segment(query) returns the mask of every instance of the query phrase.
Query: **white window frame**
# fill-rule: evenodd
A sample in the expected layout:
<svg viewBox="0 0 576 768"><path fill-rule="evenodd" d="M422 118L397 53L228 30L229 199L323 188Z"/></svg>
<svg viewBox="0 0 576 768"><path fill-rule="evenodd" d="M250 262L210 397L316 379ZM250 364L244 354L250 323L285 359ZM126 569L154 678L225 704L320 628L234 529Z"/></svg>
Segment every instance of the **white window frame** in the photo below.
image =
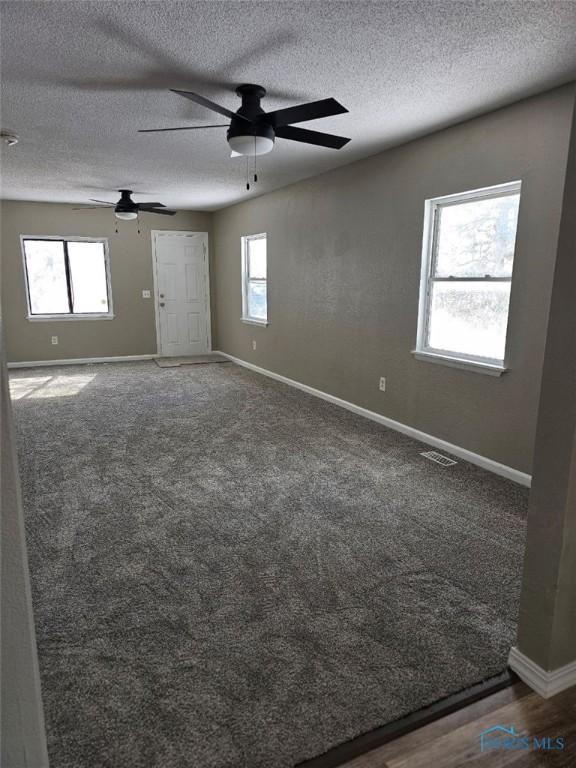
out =
<svg viewBox="0 0 576 768"><path fill-rule="evenodd" d="M242 314L241 319L244 323L262 326L268 326L268 309L266 319L257 318L250 316L249 312L248 297L248 285L250 282L259 283L264 283L266 287L266 291L267 307L268 307L268 258L266 258L266 279L249 278L248 267L248 247L249 242L260 239L265 239L267 245L267 232L242 236L241 241L241 253L242 259L241 263L242 285Z"/></svg>
<svg viewBox="0 0 576 768"><path fill-rule="evenodd" d="M112 298L110 263L108 238L61 235L20 235L20 239L27 311L27 320L32 322L53 321L94 320L108 320L114 318ZM104 256L108 305L108 313L60 313L32 314L25 248L24 242L27 240L50 240L70 242L81 242L102 243L104 248Z"/></svg>
<svg viewBox="0 0 576 768"><path fill-rule="evenodd" d="M521 193L521 180L430 199L425 201L424 229L416 348L412 351L416 359L484 373L498 377L507 370L506 359L508 336L506 332L506 348L504 360L490 358L441 350L429 346L427 342L430 318L432 283L441 281L476 282L511 282L513 277L451 277L441 278L433 277L437 257L438 213L439 209L451 205L488 198L502 197ZM507 326L509 318L508 311Z"/></svg>

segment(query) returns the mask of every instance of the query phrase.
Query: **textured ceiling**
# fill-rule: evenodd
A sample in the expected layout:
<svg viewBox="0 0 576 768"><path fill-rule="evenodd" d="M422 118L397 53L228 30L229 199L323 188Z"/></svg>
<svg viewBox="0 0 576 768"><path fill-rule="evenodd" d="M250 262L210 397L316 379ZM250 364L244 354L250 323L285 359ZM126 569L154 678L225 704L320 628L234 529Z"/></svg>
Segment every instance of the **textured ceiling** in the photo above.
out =
<svg viewBox="0 0 576 768"><path fill-rule="evenodd" d="M43 1L1 2L2 28L2 130L15 132L21 137L18 146L3 150L2 198L77 203L93 197L113 200L112 191L125 186L141 194L136 200L157 199L176 208L213 210L369 155L389 146L576 78L576 2L445 0L274 2L207 0L200 2ZM300 125L353 138L340 152L278 139L273 152L259 160L259 183L248 193L245 188L245 159L230 159L224 129L156 134L137 134L138 128L221 123L220 117L169 92L168 88L194 89L234 110L240 105L233 88L244 81L262 84L270 93L262 105L267 110L332 96L348 107L349 114Z"/></svg>

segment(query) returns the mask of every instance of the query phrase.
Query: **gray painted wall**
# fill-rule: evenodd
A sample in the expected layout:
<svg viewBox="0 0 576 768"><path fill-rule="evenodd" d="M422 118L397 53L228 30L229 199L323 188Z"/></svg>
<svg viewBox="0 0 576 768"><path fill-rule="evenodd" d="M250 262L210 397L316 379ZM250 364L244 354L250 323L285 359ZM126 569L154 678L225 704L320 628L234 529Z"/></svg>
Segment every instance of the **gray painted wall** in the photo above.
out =
<svg viewBox="0 0 576 768"><path fill-rule="evenodd" d="M151 234L152 229L206 231L211 242L211 214L187 211L170 218L143 214L140 218L140 236L135 222L118 222L119 234L115 234L115 220L111 211L73 211L71 205L4 201L1 208L2 292L4 306L7 358L10 362L152 354L156 354L156 340L154 299L142 299L142 289L153 289ZM111 320L91 320L38 322L26 320L26 301L20 240L20 235L78 235L108 238L111 267L111 280L115 318ZM51 335L59 336L58 346L51 345Z"/></svg>
<svg viewBox="0 0 576 768"><path fill-rule="evenodd" d="M1 700L0 765L7 768L46 768L48 764L34 628L19 481L13 438L7 375L5 366L3 334L0 326L0 468L1 566L0 594L1 604Z"/></svg>
<svg viewBox="0 0 576 768"><path fill-rule="evenodd" d="M530 473L548 312L564 182L574 90L571 84L339 169L214 213L214 271L218 347L223 351L372 410L524 472ZM510 311L508 352L509 372L497 378L414 360L411 354L416 336L424 205L425 199L520 179L523 183ZM257 231L268 233L269 326L263 329L241 323L240 237ZM387 376L387 393L378 391L379 376Z"/></svg>
<svg viewBox="0 0 576 768"><path fill-rule="evenodd" d="M543 373L534 467L534 479L531 493L518 640L518 649L546 670L552 670L576 661L576 316L574 298L576 274L576 115L575 111L554 280Z"/></svg>

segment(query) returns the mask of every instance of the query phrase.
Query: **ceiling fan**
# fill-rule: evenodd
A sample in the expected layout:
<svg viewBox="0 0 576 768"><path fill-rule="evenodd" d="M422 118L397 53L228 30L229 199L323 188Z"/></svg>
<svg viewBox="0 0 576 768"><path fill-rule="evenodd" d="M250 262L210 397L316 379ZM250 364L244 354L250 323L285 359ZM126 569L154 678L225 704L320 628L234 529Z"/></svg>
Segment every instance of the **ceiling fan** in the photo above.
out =
<svg viewBox="0 0 576 768"><path fill-rule="evenodd" d="M332 97L270 112L263 111L260 102L267 92L261 85L245 84L236 87L236 93L242 100L241 108L233 112L200 95L193 92L171 89L173 92L224 116L231 118L230 124L152 129L140 129L141 133L186 130L196 130L205 128L228 127L227 138L233 156L243 155L248 156L261 155L272 151L276 137L339 150L351 140L343 137L296 127L292 124L349 112Z"/></svg>
<svg viewBox="0 0 576 768"><path fill-rule="evenodd" d="M81 208L76 208L73 210L84 210L108 208L113 208L117 219L126 220L135 220L140 212L159 214L173 216L177 211L169 210L160 202L136 203L131 198L132 190L120 189L119 192L121 196L117 203L110 203L106 201L92 199L91 202L100 203L96 206L84 206Z"/></svg>

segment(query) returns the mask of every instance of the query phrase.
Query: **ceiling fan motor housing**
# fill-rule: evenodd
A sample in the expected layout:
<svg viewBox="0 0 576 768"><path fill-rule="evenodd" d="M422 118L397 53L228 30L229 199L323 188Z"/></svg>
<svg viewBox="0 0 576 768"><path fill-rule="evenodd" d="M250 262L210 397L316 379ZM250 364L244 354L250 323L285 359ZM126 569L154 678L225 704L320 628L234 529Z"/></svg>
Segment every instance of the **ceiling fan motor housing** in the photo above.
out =
<svg viewBox="0 0 576 768"><path fill-rule="evenodd" d="M132 190L119 190L121 197L114 210L116 218L124 220L132 220L136 218L138 213L138 206L131 198Z"/></svg>
<svg viewBox="0 0 576 768"><path fill-rule="evenodd" d="M242 98L242 104L237 113L248 119L252 122L248 123L240 118L232 118L227 134L228 142L232 150L240 154L252 156L264 154L271 151L274 145L275 132L272 126L263 119L259 119L260 114L264 119L265 113L260 104L261 99L267 92L262 86L247 84L239 86L236 90L237 95Z"/></svg>
<svg viewBox="0 0 576 768"><path fill-rule="evenodd" d="M128 213L137 211L137 204L133 202L131 198L132 190L119 190L121 196L119 201L115 207L115 212L121 213L124 212Z"/></svg>

